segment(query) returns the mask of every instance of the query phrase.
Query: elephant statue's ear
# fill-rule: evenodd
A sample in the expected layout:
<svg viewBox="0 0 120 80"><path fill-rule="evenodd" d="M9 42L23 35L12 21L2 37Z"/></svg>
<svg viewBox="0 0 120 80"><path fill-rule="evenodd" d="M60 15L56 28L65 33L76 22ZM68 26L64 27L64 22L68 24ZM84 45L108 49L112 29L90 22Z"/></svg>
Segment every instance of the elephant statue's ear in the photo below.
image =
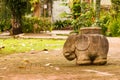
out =
<svg viewBox="0 0 120 80"><path fill-rule="evenodd" d="M75 45L76 49L80 50L81 51L87 50L90 44L90 41L88 37L84 35L79 35L77 38Z"/></svg>

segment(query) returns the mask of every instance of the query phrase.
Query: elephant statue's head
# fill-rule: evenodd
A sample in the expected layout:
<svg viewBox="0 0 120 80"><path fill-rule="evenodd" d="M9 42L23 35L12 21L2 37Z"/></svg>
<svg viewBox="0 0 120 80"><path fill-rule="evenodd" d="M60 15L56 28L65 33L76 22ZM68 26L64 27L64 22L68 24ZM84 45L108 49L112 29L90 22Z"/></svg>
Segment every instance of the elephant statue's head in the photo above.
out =
<svg viewBox="0 0 120 80"><path fill-rule="evenodd" d="M70 35L66 41L63 48L63 54L66 59L72 61L70 60L74 60L76 58L75 51L75 45L76 35Z"/></svg>

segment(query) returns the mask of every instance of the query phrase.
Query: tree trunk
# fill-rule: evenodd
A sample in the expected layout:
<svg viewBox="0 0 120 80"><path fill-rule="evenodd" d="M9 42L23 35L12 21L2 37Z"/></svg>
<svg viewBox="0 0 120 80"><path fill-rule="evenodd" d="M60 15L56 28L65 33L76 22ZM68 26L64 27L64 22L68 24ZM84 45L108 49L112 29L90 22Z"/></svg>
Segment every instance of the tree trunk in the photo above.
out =
<svg viewBox="0 0 120 80"><path fill-rule="evenodd" d="M37 18L40 18L40 2L37 2L33 4L34 8L33 16ZM38 24L35 23L34 26L33 31L34 33L38 32L38 28L39 28Z"/></svg>
<svg viewBox="0 0 120 80"><path fill-rule="evenodd" d="M17 19L13 17L11 20L12 29L11 30L11 35L16 35L22 33L21 23L19 19L18 21Z"/></svg>
<svg viewBox="0 0 120 80"><path fill-rule="evenodd" d="M101 0L96 0L96 26L99 26L100 12L100 4Z"/></svg>
<svg viewBox="0 0 120 80"><path fill-rule="evenodd" d="M36 17L40 17L40 2L37 2L32 5L34 5L34 9L33 16Z"/></svg>

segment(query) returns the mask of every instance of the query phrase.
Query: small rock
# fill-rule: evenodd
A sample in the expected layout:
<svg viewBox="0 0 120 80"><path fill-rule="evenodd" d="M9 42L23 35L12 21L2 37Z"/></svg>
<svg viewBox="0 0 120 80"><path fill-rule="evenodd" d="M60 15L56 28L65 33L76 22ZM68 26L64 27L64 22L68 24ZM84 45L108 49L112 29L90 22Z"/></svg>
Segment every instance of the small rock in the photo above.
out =
<svg viewBox="0 0 120 80"><path fill-rule="evenodd" d="M55 67L55 71L56 69L57 71L61 69L59 67Z"/></svg>
<svg viewBox="0 0 120 80"><path fill-rule="evenodd" d="M48 53L48 51L44 51L44 53Z"/></svg>
<svg viewBox="0 0 120 80"><path fill-rule="evenodd" d="M48 49L43 49L43 51L48 51Z"/></svg>
<svg viewBox="0 0 120 80"><path fill-rule="evenodd" d="M44 65L46 66L46 67L51 65L51 63L48 63Z"/></svg>

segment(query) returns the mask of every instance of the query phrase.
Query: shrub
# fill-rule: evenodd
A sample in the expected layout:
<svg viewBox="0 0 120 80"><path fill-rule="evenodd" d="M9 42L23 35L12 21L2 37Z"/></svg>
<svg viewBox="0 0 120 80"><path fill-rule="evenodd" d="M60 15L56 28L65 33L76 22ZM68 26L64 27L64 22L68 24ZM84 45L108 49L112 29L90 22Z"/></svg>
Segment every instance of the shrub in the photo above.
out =
<svg viewBox="0 0 120 80"><path fill-rule="evenodd" d="M113 37L120 36L120 17L116 19L115 19L112 21L111 22L109 25L109 31L108 35L111 36L115 36Z"/></svg>
<svg viewBox="0 0 120 80"><path fill-rule="evenodd" d="M10 20L5 19L1 19L3 20L0 20L0 31L2 32L8 30L12 29L11 28L11 25Z"/></svg>
<svg viewBox="0 0 120 80"><path fill-rule="evenodd" d="M57 20L57 21L53 23L54 27L54 29L60 30L63 29L71 29L71 20L62 20L64 21L60 20Z"/></svg>
<svg viewBox="0 0 120 80"><path fill-rule="evenodd" d="M42 31L47 31L47 30L51 31L52 29L51 22L49 18L42 18L28 17L30 18L24 17L23 21L21 22L23 23L22 28L23 32L28 33L33 32L38 33ZM36 24L38 25L37 28L34 28L35 23Z"/></svg>
<svg viewBox="0 0 120 80"><path fill-rule="evenodd" d="M102 33L103 35L107 35L108 33L107 34L109 23L110 25L111 19L112 18L109 11L107 11L103 10L102 12L101 10L101 17L100 18L99 25L102 29Z"/></svg>
<svg viewBox="0 0 120 80"><path fill-rule="evenodd" d="M95 22L94 21L95 14L93 9L92 6L86 3L82 3L78 5L80 5L81 8L82 6L82 10L79 14L79 17L78 14L76 19L73 19L72 24L75 32L79 32L79 29L82 27L88 27L93 26L91 25ZM79 13L77 12L76 12L77 14Z"/></svg>

